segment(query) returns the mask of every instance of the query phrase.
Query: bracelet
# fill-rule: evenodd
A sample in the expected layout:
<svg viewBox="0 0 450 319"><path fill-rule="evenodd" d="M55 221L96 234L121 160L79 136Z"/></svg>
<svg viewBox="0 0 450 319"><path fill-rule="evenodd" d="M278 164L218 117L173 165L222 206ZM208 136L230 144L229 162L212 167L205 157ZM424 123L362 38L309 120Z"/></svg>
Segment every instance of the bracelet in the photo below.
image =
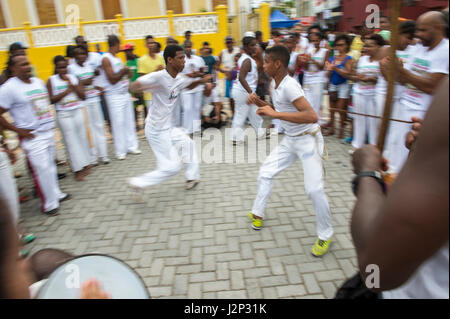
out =
<svg viewBox="0 0 450 319"><path fill-rule="evenodd" d="M382 177L381 173L378 171L364 171L362 172L361 172L353 179L352 184L352 189L355 196L357 196L357 192L360 178L365 177L371 177L376 179L381 186L383 190L383 193L386 193L387 188L384 180Z"/></svg>

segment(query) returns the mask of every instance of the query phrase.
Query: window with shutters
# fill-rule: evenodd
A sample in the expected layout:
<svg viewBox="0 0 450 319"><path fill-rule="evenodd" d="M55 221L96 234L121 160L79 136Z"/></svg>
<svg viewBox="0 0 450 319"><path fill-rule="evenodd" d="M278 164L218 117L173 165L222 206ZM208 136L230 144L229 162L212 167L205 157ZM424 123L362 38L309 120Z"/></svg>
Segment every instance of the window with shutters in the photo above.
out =
<svg viewBox="0 0 450 319"><path fill-rule="evenodd" d="M6 28L6 26L3 10L1 5L0 8L0 29L2 28Z"/></svg>
<svg viewBox="0 0 450 319"><path fill-rule="evenodd" d="M183 7L182 0L166 0L166 10L172 10L174 14L182 14L183 12Z"/></svg>
<svg viewBox="0 0 450 319"><path fill-rule="evenodd" d="M54 0L37 0L35 1L36 9L38 14L39 20L40 25L53 24L57 24L58 22L56 11L54 3Z"/></svg>
<svg viewBox="0 0 450 319"><path fill-rule="evenodd" d="M121 11L120 0L102 0L103 15L105 20L111 19L115 19L115 15L122 13Z"/></svg>
<svg viewBox="0 0 450 319"><path fill-rule="evenodd" d="M215 8L220 5L224 5L227 6L228 4L228 0L213 0L213 6L212 11L215 11Z"/></svg>

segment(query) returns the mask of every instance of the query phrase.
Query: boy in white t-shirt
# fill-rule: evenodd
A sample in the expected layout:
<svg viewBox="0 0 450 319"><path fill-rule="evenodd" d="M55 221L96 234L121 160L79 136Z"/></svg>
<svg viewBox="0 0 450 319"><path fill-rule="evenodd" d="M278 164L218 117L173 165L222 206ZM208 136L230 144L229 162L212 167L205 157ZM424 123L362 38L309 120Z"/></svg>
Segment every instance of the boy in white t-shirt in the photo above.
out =
<svg viewBox="0 0 450 319"><path fill-rule="evenodd" d="M258 193L254 202L252 212L248 214L252 222L252 229L261 230L264 211L272 189L274 177L294 163L300 158L303 164L305 189L312 202L316 213L318 237L312 249L312 254L317 257L324 255L329 248L333 231L328 200L325 194L323 182L322 157L324 145L318 122L318 117L310 104L306 99L300 84L288 74L289 52L284 46L276 46L266 50L264 69L268 76L273 79L270 85L270 92L275 109L260 99L253 93L249 98L249 102L258 106L257 114L261 116L267 116L280 119L286 136L276 148L266 159L260 170L258 181Z"/></svg>
<svg viewBox="0 0 450 319"><path fill-rule="evenodd" d="M143 175L129 179L129 186L138 190L160 183L177 174L181 169L181 161L186 164L186 189L191 189L199 183L199 166L195 151L195 143L186 133L183 129L172 126L172 113L184 89L191 89L210 80L212 76L206 76L199 80L194 78L188 74L180 74L185 66L185 57L183 48L175 45L171 45L165 48L164 56L166 64L166 69L150 73L139 78L129 86L131 92L152 92L152 99L149 105L148 115L146 119L145 131L147 139L155 155L157 162L157 169Z"/></svg>

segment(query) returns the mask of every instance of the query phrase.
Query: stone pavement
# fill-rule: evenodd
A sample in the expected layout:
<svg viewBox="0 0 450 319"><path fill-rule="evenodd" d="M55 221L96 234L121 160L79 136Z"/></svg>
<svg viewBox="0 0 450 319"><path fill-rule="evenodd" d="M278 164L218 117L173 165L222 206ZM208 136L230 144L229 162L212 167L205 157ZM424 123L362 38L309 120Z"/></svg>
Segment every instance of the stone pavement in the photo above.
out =
<svg viewBox="0 0 450 319"><path fill-rule="evenodd" d="M266 213L264 228L258 232L251 229L246 214L251 208L256 193L259 164L201 164L201 183L191 191L184 190L184 173L180 174L160 185L146 189L141 203L135 200L126 186L126 179L154 169L156 162L146 139L139 140L143 155L130 156L124 161L112 160L111 164L98 166L84 182L75 182L71 173L59 183L62 190L73 195L73 200L62 203L59 217L46 217L39 212L39 199L31 200L21 205L21 215L25 229L38 237L29 247L32 253L44 248L61 248L76 255L95 252L107 254L120 258L134 268L145 281L152 298L332 298L343 281L355 273L357 265L349 228L349 220L354 201L350 185L352 174L348 147L334 137L326 137L329 159L325 161L326 175L326 190L331 207L335 236L330 252L322 258L314 258L309 251L316 238L315 216L312 205L304 190L302 166L299 161L277 177ZM23 156L17 167L25 176L17 180L26 192L31 193L31 179L25 175ZM109 151L112 159L113 146L109 144ZM63 167L62 171L68 171L68 167Z"/></svg>

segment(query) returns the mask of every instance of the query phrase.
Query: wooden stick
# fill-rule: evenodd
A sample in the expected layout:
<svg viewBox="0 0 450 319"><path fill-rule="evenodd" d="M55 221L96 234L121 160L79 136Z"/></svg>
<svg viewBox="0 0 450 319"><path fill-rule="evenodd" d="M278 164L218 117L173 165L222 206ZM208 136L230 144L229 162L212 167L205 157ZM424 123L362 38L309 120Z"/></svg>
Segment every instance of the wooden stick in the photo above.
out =
<svg viewBox="0 0 450 319"><path fill-rule="evenodd" d="M388 126L391 113L393 96L395 87L396 55L396 51L398 42L399 24L398 20L400 9L401 4L401 0L392 0L388 2L391 4L391 26L390 49L390 63L388 71L388 77L387 92L384 110L380 126L378 138L377 143L377 148L382 152L384 148L386 135L387 135Z"/></svg>
<svg viewBox="0 0 450 319"><path fill-rule="evenodd" d="M335 108L329 108L330 111L334 111L344 113L357 115L374 118L381 119L382 119L382 117L373 115L360 113L348 111L349 110L343 110ZM408 121L391 118L389 118L389 121L393 121L403 123L410 124L414 123L412 121Z"/></svg>

